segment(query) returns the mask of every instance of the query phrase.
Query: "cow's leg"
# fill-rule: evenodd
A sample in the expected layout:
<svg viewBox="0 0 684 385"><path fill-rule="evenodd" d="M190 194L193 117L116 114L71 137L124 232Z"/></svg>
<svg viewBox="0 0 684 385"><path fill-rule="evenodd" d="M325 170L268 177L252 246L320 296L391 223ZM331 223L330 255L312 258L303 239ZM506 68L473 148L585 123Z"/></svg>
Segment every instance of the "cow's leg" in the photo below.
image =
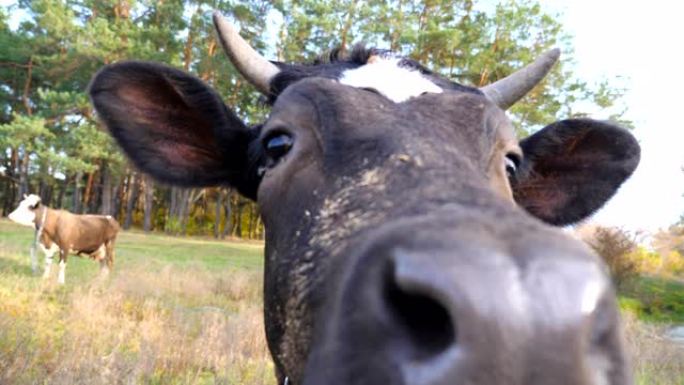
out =
<svg viewBox="0 0 684 385"><path fill-rule="evenodd" d="M107 267L110 271L113 267L114 259L115 255L114 248L114 241L111 240L106 242L106 256L105 258L106 260Z"/></svg>
<svg viewBox="0 0 684 385"><path fill-rule="evenodd" d="M59 273L58 279L58 283L60 284L64 284L65 282L65 273L67 258L68 252L69 251L60 249Z"/></svg>
<svg viewBox="0 0 684 385"><path fill-rule="evenodd" d="M52 243L46 248L42 242L39 242L39 247L45 255L45 268L43 276L44 279L48 278L50 274L54 254L60 249L56 244Z"/></svg>
<svg viewBox="0 0 684 385"><path fill-rule="evenodd" d="M106 242L98 248L97 253L97 258L100 263L100 272L102 277L108 275L110 268L108 260L109 258L109 249Z"/></svg>

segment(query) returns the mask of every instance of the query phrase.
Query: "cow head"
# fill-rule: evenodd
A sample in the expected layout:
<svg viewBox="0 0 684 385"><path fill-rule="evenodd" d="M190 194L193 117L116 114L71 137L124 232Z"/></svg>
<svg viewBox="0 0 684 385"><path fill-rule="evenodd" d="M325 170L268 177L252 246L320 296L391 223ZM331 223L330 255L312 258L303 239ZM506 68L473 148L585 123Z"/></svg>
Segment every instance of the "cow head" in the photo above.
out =
<svg viewBox="0 0 684 385"><path fill-rule="evenodd" d="M266 230L265 295L266 334L279 379L294 384L408 384L549 385L629 384L631 380L620 335L615 296L603 265L580 243L553 227L581 220L603 205L637 166L640 147L628 132L608 122L579 119L556 122L519 142L504 111L545 76L559 54L553 50L518 73L480 90L453 83L412 62L381 51L357 49L351 56L313 65L290 65L268 62L256 54L219 16L214 17L223 44L238 70L273 101L272 112L264 123L248 128L215 92L197 78L167 66L141 62L124 62L107 66L94 77L89 90L99 116L135 165L162 181L183 186L230 185L259 204Z"/></svg>
<svg viewBox="0 0 684 385"><path fill-rule="evenodd" d="M26 226L32 227L35 225L36 213L36 209L41 205L41 198L37 195L32 194L28 195L24 195L24 199L21 201L16 209L8 215L9 219L19 224Z"/></svg>

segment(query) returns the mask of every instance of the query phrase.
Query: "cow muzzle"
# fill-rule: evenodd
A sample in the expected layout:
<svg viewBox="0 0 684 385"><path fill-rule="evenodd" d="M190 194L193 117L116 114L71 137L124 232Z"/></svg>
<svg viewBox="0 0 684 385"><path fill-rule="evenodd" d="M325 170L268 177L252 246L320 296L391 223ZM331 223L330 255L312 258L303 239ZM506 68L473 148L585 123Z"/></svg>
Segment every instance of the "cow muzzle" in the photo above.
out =
<svg viewBox="0 0 684 385"><path fill-rule="evenodd" d="M507 238L481 232L487 226L443 228L427 232L424 223L393 229L369 240L352 262L346 265L328 293L335 293L317 320L317 326L303 384L408 384L555 385L626 384L631 382L624 363L614 295L602 265L577 242L555 231L521 238Z"/></svg>
<svg viewBox="0 0 684 385"><path fill-rule="evenodd" d="M21 225L32 227L34 226L35 217L35 213L28 209L21 206L15 210L8 215L8 218L12 221Z"/></svg>

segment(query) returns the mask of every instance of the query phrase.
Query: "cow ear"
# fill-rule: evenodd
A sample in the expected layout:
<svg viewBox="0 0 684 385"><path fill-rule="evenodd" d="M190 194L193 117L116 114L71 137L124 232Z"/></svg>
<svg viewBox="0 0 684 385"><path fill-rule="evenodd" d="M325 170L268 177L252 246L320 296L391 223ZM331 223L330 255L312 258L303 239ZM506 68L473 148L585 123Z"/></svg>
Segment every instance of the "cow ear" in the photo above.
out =
<svg viewBox="0 0 684 385"><path fill-rule="evenodd" d="M619 187L633 172L639 163L640 155L640 148L635 138L626 130L607 122L601 122L588 119L572 119L558 122L550 125L523 140L520 144L524 154L524 159L512 184L515 200L530 213L548 223L559 226L571 224L586 218L601 207L616 192Z"/></svg>
<svg viewBox="0 0 684 385"><path fill-rule="evenodd" d="M90 97L100 119L136 166L162 182L185 186L205 186L229 184L248 197L254 199L258 183L257 171L249 169L248 152L249 143L256 135L231 111L227 108L215 91L195 77L174 68L153 63L129 61L106 66L95 75L89 87Z"/></svg>

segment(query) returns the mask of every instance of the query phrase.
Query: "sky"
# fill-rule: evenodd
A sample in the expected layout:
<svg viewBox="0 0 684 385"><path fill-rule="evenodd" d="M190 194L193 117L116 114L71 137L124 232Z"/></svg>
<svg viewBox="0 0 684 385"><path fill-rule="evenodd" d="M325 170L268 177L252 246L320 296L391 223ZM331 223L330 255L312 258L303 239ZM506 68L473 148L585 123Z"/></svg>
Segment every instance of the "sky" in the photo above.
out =
<svg viewBox="0 0 684 385"><path fill-rule="evenodd" d="M622 101L627 109L625 118L633 121L636 128L633 132L641 144L642 150L641 162L635 173L622 187L613 199L590 220L594 223L622 227L629 230L642 230L653 232L673 224L684 212L684 125L678 121L677 115L684 88L684 79L679 75L684 68L684 20L682 22L679 2L663 0L640 1L610 0L542 0L543 11L557 16L567 33L573 36L575 74L579 79L595 84L604 79L616 79L614 84L628 88ZM591 117L604 120L610 113L606 111L595 111ZM483 0L484 5L497 4L498 0ZM0 0L0 6L15 3L9 0Z"/></svg>

